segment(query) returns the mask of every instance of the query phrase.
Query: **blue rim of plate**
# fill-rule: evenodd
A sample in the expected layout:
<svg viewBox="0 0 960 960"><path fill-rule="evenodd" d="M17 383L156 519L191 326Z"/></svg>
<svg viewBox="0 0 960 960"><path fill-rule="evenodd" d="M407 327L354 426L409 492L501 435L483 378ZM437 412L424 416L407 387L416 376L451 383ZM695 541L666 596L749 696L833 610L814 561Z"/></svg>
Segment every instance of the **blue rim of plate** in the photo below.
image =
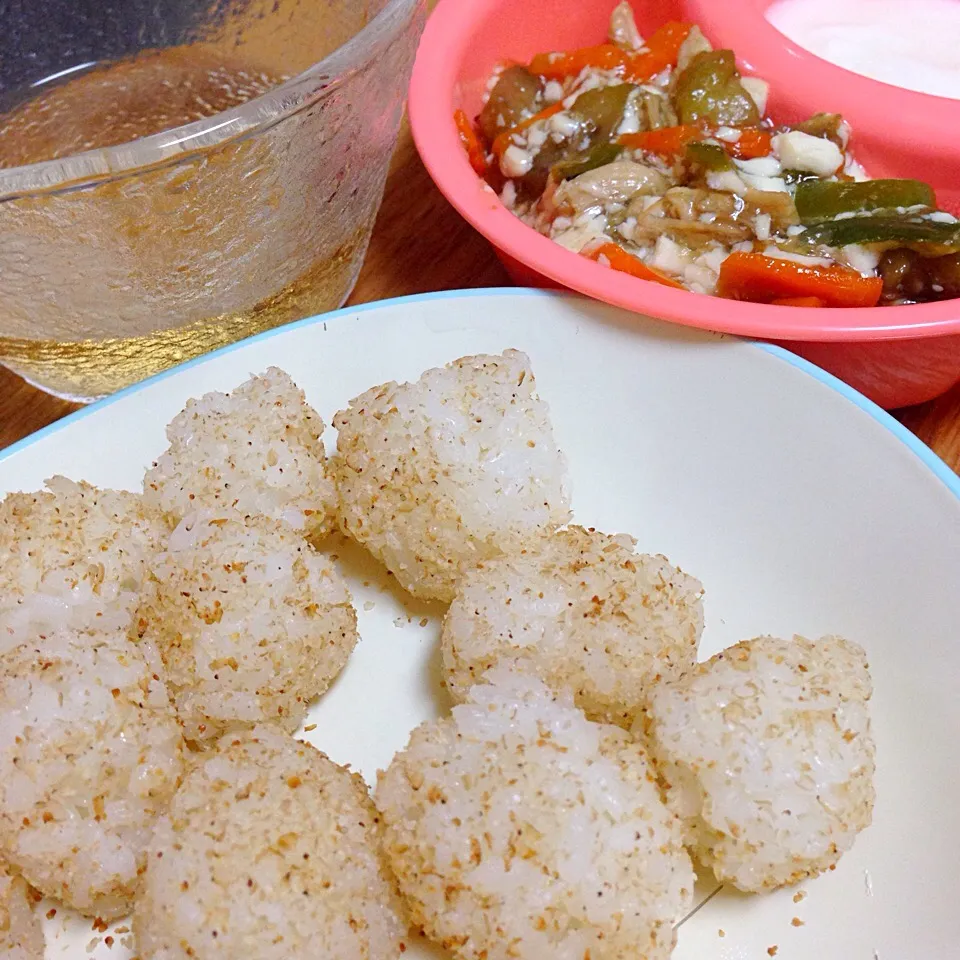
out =
<svg viewBox="0 0 960 960"><path fill-rule="evenodd" d="M471 297L520 296L546 298L558 297L591 300L578 294L552 292L529 288L495 287L434 292L371 302L296 321L237 342L178 365L83 408L40 430L0 451L0 464L42 439L145 388L185 370L256 342L261 342L295 329L350 317L385 307ZM870 416L910 449L915 456L960 500L960 477L923 442L882 408L836 377L813 364L776 345L746 342L752 347L763 351L800 370L843 397Z"/></svg>

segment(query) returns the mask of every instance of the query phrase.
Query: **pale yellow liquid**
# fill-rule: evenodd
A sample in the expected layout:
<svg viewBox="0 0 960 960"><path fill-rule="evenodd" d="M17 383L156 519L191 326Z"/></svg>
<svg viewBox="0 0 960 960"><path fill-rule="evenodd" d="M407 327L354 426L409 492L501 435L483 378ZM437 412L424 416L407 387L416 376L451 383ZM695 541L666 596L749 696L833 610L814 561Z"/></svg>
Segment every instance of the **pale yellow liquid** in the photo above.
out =
<svg viewBox="0 0 960 960"><path fill-rule="evenodd" d="M226 64L215 54L195 47L145 52L135 58L100 67L42 93L0 118L0 168L65 157L80 151L121 144L215 114L240 104L272 88L283 79L237 63ZM221 346L309 315L340 306L351 288L369 232L365 226L333 253L311 264L299 277L282 289L245 310L123 339L92 339L68 342L46 339L0 337L0 361L27 380L48 391L73 400L92 400ZM163 234L162 222L170 216L157 202L156 223L151 213L135 227L152 239ZM2 267L0 263L0 331L3 325ZM170 246L170 232L160 240ZM55 195L42 202L59 203ZM95 191L113 189L108 183Z"/></svg>
<svg viewBox="0 0 960 960"><path fill-rule="evenodd" d="M369 237L369 229L363 229L332 256L316 262L308 272L279 292L246 312L214 317L185 326L137 337L70 342L0 338L0 358L5 365L29 382L66 399L84 402L107 395L171 367L237 341L296 320L339 307L348 295Z"/></svg>

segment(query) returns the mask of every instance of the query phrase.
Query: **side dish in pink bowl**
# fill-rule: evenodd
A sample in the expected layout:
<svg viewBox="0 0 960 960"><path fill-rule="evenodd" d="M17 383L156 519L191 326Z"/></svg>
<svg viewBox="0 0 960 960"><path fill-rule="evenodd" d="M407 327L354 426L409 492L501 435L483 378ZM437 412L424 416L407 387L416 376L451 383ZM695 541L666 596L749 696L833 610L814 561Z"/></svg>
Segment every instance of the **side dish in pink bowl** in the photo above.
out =
<svg viewBox="0 0 960 960"><path fill-rule="evenodd" d="M550 0L517 5L501 0L441 0L425 33L411 90L411 118L420 153L437 184L462 214L490 240L517 281L567 287L626 308L689 325L785 342L887 406L919 402L941 393L960 379L960 279L960 225L931 184L887 163L877 177L859 161L857 110L835 113L828 102L810 113L791 103L775 75L759 76L730 49L715 47L710 32L688 18L695 3ZM738 3L787 47L793 45L763 18L764 3ZM814 64L880 88L887 87L804 53Z"/></svg>

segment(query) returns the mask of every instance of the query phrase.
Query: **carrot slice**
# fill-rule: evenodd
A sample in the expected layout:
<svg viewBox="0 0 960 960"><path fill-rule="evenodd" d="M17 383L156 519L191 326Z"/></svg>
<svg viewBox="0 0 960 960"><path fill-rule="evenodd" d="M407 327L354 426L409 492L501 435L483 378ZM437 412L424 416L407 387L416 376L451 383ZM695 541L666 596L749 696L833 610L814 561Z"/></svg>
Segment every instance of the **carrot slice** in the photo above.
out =
<svg viewBox="0 0 960 960"><path fill-rule="evenodd" d="M631 55L613 44L603 44L564 52L539 54L533 57L529 66L530 71L549 80L559 80L578 75L584 68L594 68L604 70L620 70L626 67Z"/></svg>
<svg viewBox="0 0 960 960"><path fill-rule="evenodd" d="M741 130L739 139L735 142L725 143L725 147L732 156L738 159L753 159L768 156L772 151L772 141L771 134L767 131L754 128L747 128Z"/></svg>
<svg viewBox="0 0 960 960"><path fill-rule="evenodd" d="M814 297L822 301L825 307L868 307L877 305L882 292L883 283L881 277L863 277L857 271L834 265L829 266L811 265L749 252L734 252L722 263L717 290L721 297L764 303L787 299Z"/></svg>
<svg viewBox="0 0 960 960"><path fill-rule="evenodd" d="M530 71L549 80L561 80L578 75L587 68L622 72L626 81L643 82L650 79L668 67L676 64L680 47L693 28L692 23L668 22L659 28L647 41L642 52L632 54L612 44L604 44L567 51L534 55L529 66Z"/></svg>
<svg viewBox="0 0 960 960"><path fill-rule="evenodd" d="M669 157L683 154L687 145L692 142L703 139L708 133L698 125L683 125L623 135L618 140L620 145L633 149L638 149Z"/></svg>
<svg viewBox="0 0 960 960"><path fill-rule="evenodd" d="M684 289L680 283L650 268L640 259L628 253L615 243L606 243L586 254L589 259L598 262L601 257L605 258L613 270L625 273L637 278L655 282L667 286L679 289Z"/></svg>
<svg viewBox="0 0 960 960"><path fill-rule="evenodd" d="M692 22L668 21L659 27L644 44L645 48L665 58L672 64L676 63L681 47L695 26Z"/></svg>
<svg viewBox="0 0 960 960"><path fill-rule="evenodd" d="M804 297L787 297L775 299L769 302L774 305L814 308L822 308L827 305L821 298L813 296L808 296Z"/></svg>
<svg viewBox="0 0 960 960"><path fill-rule="evenodd" d="M620 145L633 149L639 149L668 157L678 156L684 153L686 147L689 143L704 139L713 133L712 128L702 125L682 125L624 135L619 138ZM771 136L767 131L750 128L741 131L739 140L735 142L722 142L721 146L732 156L738 159L751 159L769 155L772 149Z"/></svg>
<svg viewBox="0 0 960 960"><path fill-rule="evenodd" d="M463 110L456 110L454 117L461 143L466 151L472 167L478 175L484 176L487 171L486 151L467 116Z"/></svg>
<svg viewBox="0 0 960 960"><path fill-rule="evenodd" d="M667 68L676 65L680 48L693 28L694 24L672 21L664 24L654 32L645 44L645 50L630 56L626 65L625 79L634 82L644 82L651 79Z"/></svg>
<svg viewBox="0 0 960 960"><path fill-rule="evenodd" d="M511 143L514 135L528 128L540 120L546 119L564 110L563 102L559 101L522 121L515 126L499 134L495 139L492 146L492 151L499 160Z"/></svg>

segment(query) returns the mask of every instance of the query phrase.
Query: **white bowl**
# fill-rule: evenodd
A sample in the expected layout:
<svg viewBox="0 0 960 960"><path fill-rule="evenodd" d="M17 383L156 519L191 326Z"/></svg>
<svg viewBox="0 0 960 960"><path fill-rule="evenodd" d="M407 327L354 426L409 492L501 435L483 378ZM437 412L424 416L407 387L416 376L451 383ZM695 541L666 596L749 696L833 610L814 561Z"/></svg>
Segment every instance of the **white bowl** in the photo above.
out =
<svg viewBox="0 0 960 960"><path fill-rule="evenodd" d="M633 532L644 551L662 552L705 582L707 623L701 655L759 633L845 634L867 648L876 687L873 710L878 753L878 799L874 822L833 872L803 885L807 898L795 904L792 889L754 898L722 891L683 924L675 960L762 960L775 945L777 960L946 960L957 955L960 921L954 894L960 848L960 700L955 689L960 672L960 480L890 417L837 381L781 350L636 318L596 302L529 291L476 291L414 298L352 309L296 324L186 365L83 411L8 450L0 460L0 490L33 489L53 473L136 490L144 469L164 447L163 427L190 396L230 387L272 363L289 370L326 421L355 394L384 380L405 379L464 354L518 347L528 352L570 462L576 520L605 530ZM436 670L437 607L407 600L359 549L337 549L359 612L362 641L341 681L311 710L309 738L338 761L350 761L371 781L405 742L413 725L446 709ZM48 929L61 937L48 952L50 960L129 957L119 943L87 953L91 923L65 918L62 909ZM412 959L442 954L417 944L405 954Z"/></svg>

